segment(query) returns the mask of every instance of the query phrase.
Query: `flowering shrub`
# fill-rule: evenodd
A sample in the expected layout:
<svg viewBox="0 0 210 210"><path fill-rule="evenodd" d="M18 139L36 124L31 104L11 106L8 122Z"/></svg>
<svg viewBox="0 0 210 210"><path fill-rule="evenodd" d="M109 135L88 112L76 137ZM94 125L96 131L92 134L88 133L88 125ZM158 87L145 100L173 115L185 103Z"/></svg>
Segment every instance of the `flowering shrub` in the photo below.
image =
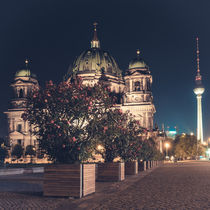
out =
<svg viewBox="0 0 210 210"><path fill-rule="evenodd" d="M128 113L124 113L119 109L114 107L117 100L116 95L110 92L109 86L101 82L91 87L86 87L81 84L81 79L75 78L71 83L63 82L57 85L51 81L47 83L45 89L34 90L32 94L28 97L27 108L22 118L29 121L33 128L33 132L39 142L39 146L42 151L48 155L49 159L55 162L66 163L71 163L84 161L91 157L94 150L98 153L100 153L106 162L112 162L117 156L125 160L135 160L138 152L141 148L139 134L143 131L137 123ZM96 149L98 144L102 145L104 149L100 151Z"/></svg>
<svg viewBox="0 0 210 210"><path fill-rule="evenodd" d="M76 78L72 83L63 82L58 85L55 84L51 81L47 83L45 89L36 90L29 96L28 100L27 109L23 115L23 119L28 120L34 128L34 134L38 139L40 148L47 154L50 160L62 163L71 163L85 161L91 156L95 143L94 132L96 123L101 111L97 108L101 101L100 97L96 98L97 94L96 87L92 88L82 86L80 78Z"/></svg>
<svg viewBox="0 0 210 210"><path fill-rule="evenodd" d="M132 116L127 113L122 113L122 111L118 109L111 108L103 115L98 124L99 131L98 136L99 141L103 149L96 149L97 153L101 154L105 162L113 162L114 159L118 157L125 161L135 160L137 156L137 151L141 149L141 141L139 136L142 130L137 121L133 120Z"/></svg>
<svg viewBox="0 0 210 210"><path fill-rule="evenodd" d="M126 131L121 137L121 144L120 157L125 161L132 161L137 159L138 158L138 154L141 152L142 146L142 142L141 135L144 129L140 126L138 121L134 120L135 119L131 116L130 116L126 123Z"/></svg>

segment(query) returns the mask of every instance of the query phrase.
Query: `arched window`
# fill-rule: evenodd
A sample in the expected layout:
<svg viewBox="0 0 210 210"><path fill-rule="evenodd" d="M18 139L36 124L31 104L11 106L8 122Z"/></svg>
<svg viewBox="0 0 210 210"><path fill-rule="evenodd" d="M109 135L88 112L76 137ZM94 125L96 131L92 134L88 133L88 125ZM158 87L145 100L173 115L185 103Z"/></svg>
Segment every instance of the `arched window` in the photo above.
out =
<svg viewBox="0 0 210 210"><path fill-rule="evenodd" d="M151 88L150 80L151 79L147 78L147 90L150 90Z"/></svg>
<svg viewBox="0 0 210 210"><path fill-rule="evenodd" d="M20 132L22 131L22 126L23 125L19 124L17 126L17 131Z"/></svg>
<svg viewBox="0 0 210 210"><path fill-rule="evenodd" d="M23 89L20 89L19 92L19 98L23 98Z"/></svg>
<svg viewBox="0 0 210 210"><path fill-rule="evenodd" d="M136 91L140 91L140 82L138 81L134 83L134 90Z"/></svg>

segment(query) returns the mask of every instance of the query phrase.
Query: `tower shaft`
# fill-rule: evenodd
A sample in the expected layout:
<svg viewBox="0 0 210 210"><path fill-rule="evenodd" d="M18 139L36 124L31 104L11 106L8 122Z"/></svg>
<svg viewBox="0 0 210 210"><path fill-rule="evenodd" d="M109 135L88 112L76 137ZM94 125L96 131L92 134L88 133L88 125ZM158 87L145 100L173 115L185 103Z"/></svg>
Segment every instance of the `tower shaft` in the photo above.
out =
<svg viewBox="0 0 210 210"><path fill-rule="evenodd" d="M203 144L203 131L202 116L202 101L201 103L202 99L202 95L197 95L197 140L202 142L200 143Z"/></svg>

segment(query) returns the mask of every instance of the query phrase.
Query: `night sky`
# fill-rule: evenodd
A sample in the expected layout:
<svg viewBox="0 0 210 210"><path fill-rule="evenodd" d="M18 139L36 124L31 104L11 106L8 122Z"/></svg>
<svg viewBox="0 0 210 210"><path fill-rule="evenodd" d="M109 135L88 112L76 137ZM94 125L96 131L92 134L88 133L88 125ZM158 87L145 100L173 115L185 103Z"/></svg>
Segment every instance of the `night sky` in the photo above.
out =
<svg viewBox="0 0 210 210"><path fill-rule="evenodd" d="M175 0L131 0L127 1L119 0L61 0L8 0L0 2L0 70L1 74L0 91L1 102L0 107L0 136L7 135L7 126L6 115L2 113L8 109L12 95L12 91L10 85L14 78L14 73L24 67L24 59L29 58L31 71L37 75L40 85L44 86L46 80L61 81L69 66L82 51L90 47L90 41L93 35L93 22L98 22L98 36L100 40L102 49L109 51L116 60L120 68L125 71L128 67L129 61L136 56L136 49L140 49L142 57L149 66L153 77L153 92L156 109L155 120L161 128L162 123L171 128L177 126L180 132L196 132L196 98L193 92L196 69L196 36L199 36L200 54L200 66L205 92L203 96L203 113L204 135L205 139L210 136L210 113L208 109L210 102L209 92L210 88L210 70L210 59L209 55L210 43L210 0Z"/></svg>

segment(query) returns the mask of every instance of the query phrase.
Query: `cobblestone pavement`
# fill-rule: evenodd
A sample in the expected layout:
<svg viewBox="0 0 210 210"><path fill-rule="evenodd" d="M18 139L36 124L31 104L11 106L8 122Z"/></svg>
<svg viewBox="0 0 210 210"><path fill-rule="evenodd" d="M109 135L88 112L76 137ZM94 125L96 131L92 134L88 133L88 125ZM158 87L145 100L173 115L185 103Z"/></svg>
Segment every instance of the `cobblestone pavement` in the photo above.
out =
<svg viewBox="0 0 210 210"><path fill-rule="evenodd" d="M205 162L192 161L188 162L184 162L176 164L167 164L162 167L158 168L154 171L143 178L127 185L127 188L121 189L103 197L103 199L91 199L89 203L85 202L78 201L78 209L94 209L99 210L112 209L146 209L176 209L180 210L191 209L199 209L203 210L210 209L210 162Z"/></svg>
<svg viewBox="0 0 210 210"><path fill-rule="evenodd" d="M42 187L39 178L40 175L36 175L38 179L28 178L27 177L25 182L23 177L21 182L13 182L7 177L0 177L0 209L89 209L103 210L110 209L170 209L203 209L210 209L210 162L205 162L191 161L175 164L167 164L161 167L141 173L136 176L131 176L123 182L113 183L97 183L96 188L97 192L81 199L54 198L42 196Z"/></svg>

